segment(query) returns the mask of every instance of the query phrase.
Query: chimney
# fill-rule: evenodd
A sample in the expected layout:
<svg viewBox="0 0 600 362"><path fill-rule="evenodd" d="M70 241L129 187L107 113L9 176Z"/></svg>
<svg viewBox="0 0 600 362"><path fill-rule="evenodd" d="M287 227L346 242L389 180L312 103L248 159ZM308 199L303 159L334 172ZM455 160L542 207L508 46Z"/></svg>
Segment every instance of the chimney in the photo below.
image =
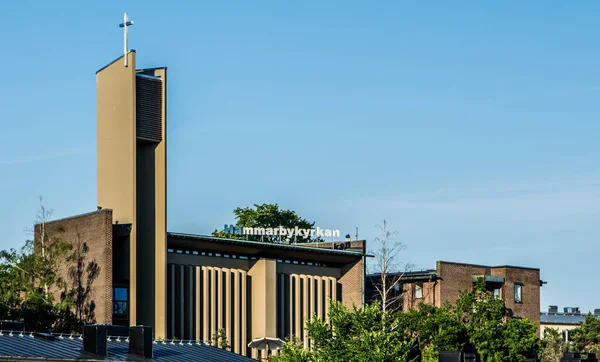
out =
<svg viewBox="0 0 600 362"><path fill-rule="evenodd" d="M105 357L108 356L107 331L107 325L84 325L83 340L83 347L84 351Z"/></svg>
<svg viewBox="0 0 600 362"><path fill-rule="evenodd" d="M558 306L557 306L552 305L548 307L548 313L551 314L557 314L558 312Z"/></svg>
<svg viewBox="0 0 600 362"><path fill-rule="evenodd" d="M153 358L153 351L152 330L152 326L131 326L129 329L129 353L137 355L146 358Z"/></svg>
<svg viewBox="0 0 600 362"><path fill-rule="evenodd" d="M599 317L600 315L600 309L594 309L594 316Z"/></svg>

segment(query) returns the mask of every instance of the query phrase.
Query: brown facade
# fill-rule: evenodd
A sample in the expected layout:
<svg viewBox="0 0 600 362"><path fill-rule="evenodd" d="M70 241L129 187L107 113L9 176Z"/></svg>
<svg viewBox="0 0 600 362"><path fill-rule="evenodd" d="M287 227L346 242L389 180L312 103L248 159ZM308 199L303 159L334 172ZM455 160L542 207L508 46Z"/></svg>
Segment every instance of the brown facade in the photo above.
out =
<svg viewBox="0 0 600 362"><path fill-rule="evenodd" d="M95 319L97 323L106 324L112 324L113 253L112 246L113 237L112 232L112 210L103 210L47 223L44 225L46 238L50 242L58 240L74 245L78 243L86 243L90 250L85 256L85 262L95 261L99 267L99 275L92 285L92 296L91 300L95 305ZM68 270L72 265L65 262L64 267L60 272L62 278L68 283L72 283L68 276ZM42 225L35 225L35 237L39 242L42 232ZM55 298L59 297L61 291L55 290Z"/></svg>
<svg viewBox="0 0 600 362"><path fill-rule="evenodd" d="M315 315L326 319L330 299L341 301L347 305L362 306L362 259L364 255L361 251L333 250L326 248L274 244L169 233L168 274L168 337L187 340L210 340L219 329L223 328L234 352L256 357L256 351L250 351L246 346L253 338L276 337L283 339L293 336L300 339L308 348L309 344L305 328L305 321Z"/></svg>
<svg viewBox="0 0 600 362"><path fill-rule="evenodd" d="M540 269L510 266L488 266L460 263L437 261L436 269L420 272L411 272L402 274L402 292L401 296L403 309L415 308L421 303L439 306L446 302L454 303L458 298L461 292L472 289L475 282L479 279L484 280L489 291L494 293L505 302L509 315L527 318L539 326L540 320L540 290L541 284ZM377 282L377 277L369 275L370 282ZM371 287L369 294L371 299L376 295ZM517 299L514 294L518 294Z"/></svg>

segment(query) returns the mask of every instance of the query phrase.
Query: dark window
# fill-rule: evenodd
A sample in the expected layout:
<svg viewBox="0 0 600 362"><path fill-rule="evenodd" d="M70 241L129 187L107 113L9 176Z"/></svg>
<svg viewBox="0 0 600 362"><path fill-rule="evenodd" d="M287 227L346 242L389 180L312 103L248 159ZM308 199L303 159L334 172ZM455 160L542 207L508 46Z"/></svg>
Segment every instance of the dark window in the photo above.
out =
<svg viewBox="0 0 600 362"><path fill-rule="evenodd" d="M114 287L113 290L113 315L120 317L127 317L128 313L128 289L123 287Z"/></svg>

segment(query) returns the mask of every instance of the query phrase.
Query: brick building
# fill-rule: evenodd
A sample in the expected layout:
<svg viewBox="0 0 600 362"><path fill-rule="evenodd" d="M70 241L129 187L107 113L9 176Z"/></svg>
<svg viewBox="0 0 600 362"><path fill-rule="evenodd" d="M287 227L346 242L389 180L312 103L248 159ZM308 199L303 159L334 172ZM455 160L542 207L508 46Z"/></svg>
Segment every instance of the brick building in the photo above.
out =
<svg viewBox="0 0 600 362"><path fill-rule="evenodd" d="M440 306L445 302L453 302L457 300L461 291L470 290L479 278L485 282L488 290L503 300L510 315L527 318L539 326L540 320L540 288L542 284L540 277L540 270L536 268L509 266L490 266L438 261L435 269L409 272L392 275L390 277L401 276L401 284L395 292L397 296L401 296L402 308L406 310L418 306L421 302L431 305ZM380 275L370 273L367 277L366 289L367 299L372 300L377 297L374 283L379 283Z"/></svg>
<svg viewBox="0 0 600 362"><path fill-rule="evenodd" d="M150 325L157 339L210 340L218 330L223 329L234 352L244 355L252 353L246 346L253 338L298 336L307 345L305 320L314 314L326 318L330 299L363 306L365 241L298 245L267 243L167 232L166 203L166 68L135 69L136 53L132 51L125 54L127 62L121 57L98 71L96 79L97 95L98 186L96 211L51 222L44 225L48 240L59 239L72 243L83 242L90 248L85 259L96 261L100 271L92 286L92 299L96 306L95 315L97 324ZM36 228L36 238L41 237L39 224Z"/></svg>

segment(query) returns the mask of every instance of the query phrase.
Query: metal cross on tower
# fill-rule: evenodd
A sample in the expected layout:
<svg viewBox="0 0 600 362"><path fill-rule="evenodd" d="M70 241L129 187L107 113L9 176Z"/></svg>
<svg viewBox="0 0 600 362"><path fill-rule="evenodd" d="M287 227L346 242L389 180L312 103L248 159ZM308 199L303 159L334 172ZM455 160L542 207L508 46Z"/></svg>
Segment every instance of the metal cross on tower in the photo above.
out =
<svg viewBox="0 0 600 362"><path fill-rule="evenodd" d="M128 27L133 25L134 23L135 22L129 20L128 15L126 12L124 15L124 22L118 25L123 28L124 28L124 63L125 67L127 67L127 63L128 43Z"/></svg>

